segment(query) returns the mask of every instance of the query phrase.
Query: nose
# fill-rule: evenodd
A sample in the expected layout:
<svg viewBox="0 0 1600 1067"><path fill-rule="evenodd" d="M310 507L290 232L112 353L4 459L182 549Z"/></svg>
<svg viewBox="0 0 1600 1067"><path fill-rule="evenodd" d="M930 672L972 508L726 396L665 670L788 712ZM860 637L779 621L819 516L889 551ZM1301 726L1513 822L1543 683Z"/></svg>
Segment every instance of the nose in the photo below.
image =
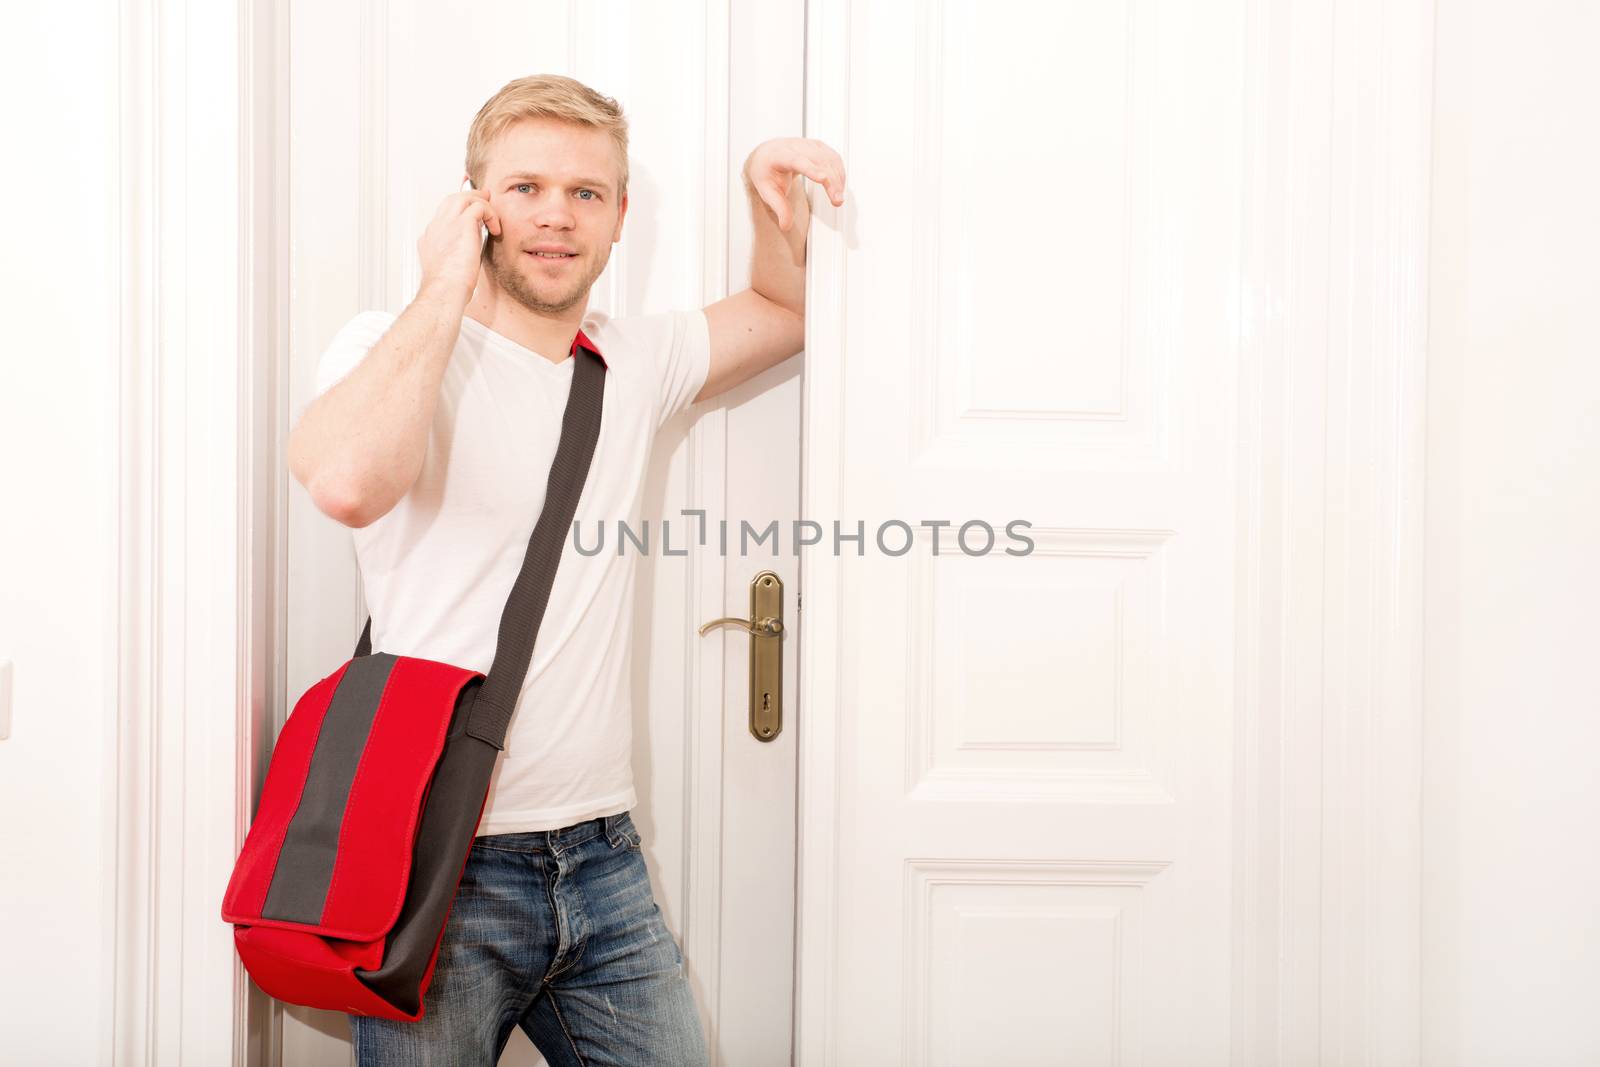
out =
<svg viewBox="0 0 1600 1067"><path fill-rule="evenodd" d="M565 194L557 190L542 190L535 206L533 220L540 228L570 229L575 226L575 217L570 206L563 198Z"/></svg>

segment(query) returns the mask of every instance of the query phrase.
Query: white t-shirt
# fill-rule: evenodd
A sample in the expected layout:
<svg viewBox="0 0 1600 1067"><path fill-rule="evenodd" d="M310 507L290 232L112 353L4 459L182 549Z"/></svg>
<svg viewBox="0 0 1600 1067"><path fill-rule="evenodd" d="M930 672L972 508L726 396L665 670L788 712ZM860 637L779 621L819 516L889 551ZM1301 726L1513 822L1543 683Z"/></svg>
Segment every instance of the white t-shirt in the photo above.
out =
<svg viewBox="0 0 1600 1067"><path fill-rule="evenodd" d="M586 553L605 528L605 550L588 556L575 550L570 529L503 751L497 761L479 835L552 829L628 810L636 804L631 765L631 637L637 545L618 556L617 522L641 531L638 509L653 438L667 419L688 408L709 374L709 335L705 312L695 309L613 319L597 309L586 313L581 328L608 365L601 430L575 516ZM489 673L500 619L540 512L572 379L574 359L553 362L466 317L445 373L423 465L415 485L386 515L351 534L371 613L373 651L437 660ZM389 313L358 314L336 336L318 363L315 389L319 395L349 373L396 319Z"/></svg>

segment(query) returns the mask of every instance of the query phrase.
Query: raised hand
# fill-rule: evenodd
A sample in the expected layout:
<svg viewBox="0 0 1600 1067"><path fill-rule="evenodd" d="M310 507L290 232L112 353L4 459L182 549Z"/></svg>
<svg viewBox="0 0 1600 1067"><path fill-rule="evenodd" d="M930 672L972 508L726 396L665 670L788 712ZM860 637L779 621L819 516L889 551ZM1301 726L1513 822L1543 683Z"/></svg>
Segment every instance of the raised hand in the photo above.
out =
<svg viewBox="0 0 1600 1067"><path fill-rule="evenodd" d="M473 189L454 193L445 197L418 242L418 251L422 269L422 285L443 284L455 290L464 303L470 299L478 281L483 243L480 226L485 226L491 234L498 236L501 232L500 218L492 206L487 192Z"/></svg>
<svg viewBox="0 0 1600 1067"><path fill-rule="evenodd" d="M778 138L761 143L751 153L744 166L744 180L772 213L780 229L787 233L793 223L793 213L788 198L791 181L797 173L825 186L833 205L842 206L846 175L842 159L836 151L820 140L803 138Z"/></svg>

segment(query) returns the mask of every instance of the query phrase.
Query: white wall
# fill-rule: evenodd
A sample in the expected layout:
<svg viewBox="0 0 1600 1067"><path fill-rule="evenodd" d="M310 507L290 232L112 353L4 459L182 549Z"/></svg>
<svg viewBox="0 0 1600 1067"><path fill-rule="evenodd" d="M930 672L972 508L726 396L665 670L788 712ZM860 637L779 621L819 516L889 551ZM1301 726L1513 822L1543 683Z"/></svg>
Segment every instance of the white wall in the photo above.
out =
<svg viewBox="0 0 1600 1067"><path fill-rule="evenodd" d="M1600 7L1572 2L1499 3L1469 0L1437 7L1428 404L1426 758L1424 804L1424 1064L1460 1066L1600 1063L1600 862L1595 825L1600 815L1600 703L1594 676L1600 649L1600 510L1595 493L1600 466L1600 200L1600 69L1594 62Z"/></svg>
<svg viewBox="0 0 1600 1067"><path fill-rule="evenodd" d="M0 370L0 660L13 662L11 735L0 743L0 952L0 1059L27 1064L88 1064L108 1061L112 1009L112 883L105 874L114 867L113 749L115 722L118 279L115 243L118 198L117 29L115 3L72 6L24 5L9 10L0 42L0 97L6 112L7 163L0 171L6 251L0 258L0 291L6 332Z"/></svg>

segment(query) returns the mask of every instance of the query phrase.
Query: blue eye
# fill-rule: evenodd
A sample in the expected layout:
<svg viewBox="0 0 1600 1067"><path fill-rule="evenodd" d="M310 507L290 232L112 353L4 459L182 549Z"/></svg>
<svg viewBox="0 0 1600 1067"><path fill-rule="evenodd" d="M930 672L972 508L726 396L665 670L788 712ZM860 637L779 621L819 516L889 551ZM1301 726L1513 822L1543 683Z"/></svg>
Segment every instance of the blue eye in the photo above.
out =
<svg viewBox="0 0 1600 1067"><path fill-rule="evenodd" d="M583 189L579 192L591 194L589 199L595 199L595 195L592 190L587 189Z"/></svg>
<svg viewBox="0 0 1600 1067"><path fill-rule="evenodd" d="M532 186L528 183L523 183L513 187L519 191L526 189L530 189Z"/></svg>

